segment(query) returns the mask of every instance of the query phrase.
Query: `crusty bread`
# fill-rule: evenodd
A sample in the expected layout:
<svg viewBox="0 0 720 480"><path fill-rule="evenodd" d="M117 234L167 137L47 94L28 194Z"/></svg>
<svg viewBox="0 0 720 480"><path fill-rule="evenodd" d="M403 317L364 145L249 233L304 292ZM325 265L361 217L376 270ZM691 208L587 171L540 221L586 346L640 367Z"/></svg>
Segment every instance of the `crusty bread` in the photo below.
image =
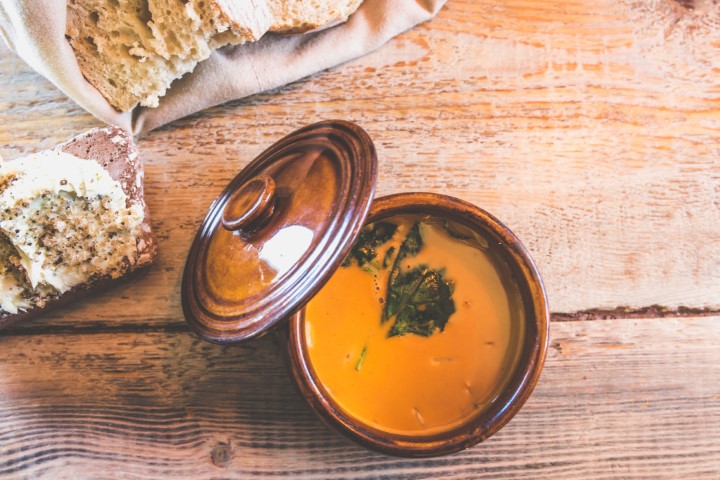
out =
<svg viewBox="0 0 720 480"><path fill-rule="evenodd" d="M88 81L119 111L129 111L137 105L156 107L159 100L174 80L193 70L197 63L209 57L214 49L230 44L235 45L257 40L268 30L280 33L301 33L326 28L345 21L359 6L363 0L337 0L329 3L318 0L67 0L67 14L66 35L75 52L81 70Z"/></svg>
<svg viewBox="0 0 720 480"><path fill-rule="evenodd" d="M273 23L270 27L270 31L282 33L302 33L329 27L346 21L349 16L355 12L363 0L338 0L334 1L312 0L268 0L273 17Z"/></svg>
<svg viewBox="0 0 720 480"><path fill-rule="evenodd" d="M158 98L163 95L173 80L191 71L199 61L206 59L214 48L228 44L238 44L259 39L269 28L271 21L270 11L265 0L67 0L66 35L75 52L81 70L89 82L103 94L110 104L120 111L132 110L138 103L145 106L157 106Z"/></svg>
<svg viewBox="0 0 720 480"><path fill-rule="evenodd" d="M121 275L101 275L62 294L49 296L43 306L12 314L0 310L0 328L20 320L31 318L51 308L70 303L85 295L103 288L121 277L126 277L150 265L155 257L157 246L151 228L150 219L144 197L143 184L144 170L141 158L130 134L124 130L114 127L93 129L58 146L54 149L85 159L97 161L120 185L127 198L127 206L139 205L145 213L136 242L137 248L137 255L133 263L124 265ZM7 257L2 257L0 262L7 262ZM0 245L1 251L4 245Z"/></svg>

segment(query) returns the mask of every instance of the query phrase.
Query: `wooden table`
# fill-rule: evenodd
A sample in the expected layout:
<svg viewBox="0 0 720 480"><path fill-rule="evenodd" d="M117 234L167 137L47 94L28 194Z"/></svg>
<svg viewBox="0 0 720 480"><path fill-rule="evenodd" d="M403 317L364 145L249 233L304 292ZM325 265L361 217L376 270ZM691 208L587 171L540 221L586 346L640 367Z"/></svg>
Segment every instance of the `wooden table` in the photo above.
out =
<svg viewBox="0 0 720 480"><path fill-rule="evenodd" d="M147 194L161 251L153 269L145 276L36 321L20 325L0 335L0 478L352 478L720 478L720 7L712 0L451 0L438 18L398 37L371 55L275 91L205 111L144 136L138 141L146 163ZM194 338L184 323L179 303L179 280L189 244L210 203L234 174L269 144L302 125L325 118L343 118L359 122L374 137L380 156L379 194L416 190L448 193L476 203L495 214L523 239L543 273L553 314L549 355L538 388L524 408L503 430L483 444L462 453L431 460L403 460L369 452L330 432L314 417L290 385L276 344L267 338L234 347L217 347ZM8 160L53 145L99 123L4 48L0 46L0 153Z"/></svg>

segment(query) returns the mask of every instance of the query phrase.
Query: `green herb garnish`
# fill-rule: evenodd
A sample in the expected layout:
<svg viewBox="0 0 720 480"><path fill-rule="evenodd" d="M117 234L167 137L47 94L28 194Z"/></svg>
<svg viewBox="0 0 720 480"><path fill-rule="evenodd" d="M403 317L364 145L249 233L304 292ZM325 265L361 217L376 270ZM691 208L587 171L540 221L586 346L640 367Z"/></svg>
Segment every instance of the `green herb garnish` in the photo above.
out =
<svg viewBox="0 0 720 480"><path fill-rule="evenodd" d="M453 284L444 277L444 270L434 270L425 265L420 265L406 272L401 272L401 262L406 258L417 255L423 246L418 223L414 224L400 247L389 278L386 301L381 320L382 324L394 317L395 321L388 333L389 337L405 335L411 333L427 337L433 334L436 330L443 331L449 318L455 311L455 305L452 299Z"/></svg>
<svg viewBox="0 0 720 480"><path fill-rule="evenodd" d="M442 225L444 231L451 237L458 240L469 241L473 240L474 238L471 231L466 227L462 227L454 223L452 223L446 220L443 220Z"/></svg>
<svg viewBox="0 0 720 480"><path fill-rule="evenodd" d="M420 223L416 222L411 228L401 246L393 266L393 270L398 269L401 261L405 258L417 255L423 246L423 242L420 233Z"/></svg>
<svg viewBox="0 0 720 480"><path fill-rule="evenodd" d="M383 263L382 265L383 269L385 269L389 267L391 263L392 258L396 249L395 250L395 246L391 247L387 250L383 259Z"/></svg>
<svg viewBox="0 0 720 480"><path fill-rule="evenodd" d="M401 245L398 253L394 261L392 269L389 277L386 300L381 319L381 323L387 322L396 310L394 307L398 304L398 298L393 287L397 282L400 272L400 265L402 260L407 257L416 255L419 252L423 245L419 230L419 222L417 222L411 228L405 239Z"/></svg>
<svg viewBox="0 0 720 480"><path fill-rule="evenodd" d="M488 248L488 244L486 240L479 236L467 227L457 223L444 220L441 224L444 231L452 238L475 248L486 249Z"/></svg>
<svg viewBox="0 0 720 480"><path fill-rule="evenodd" d="M358 371L361 369L366 355L367 350L367 346L364 346L362 350L359 358L355 366L355 370Z"/></svg>
<svg viewBox="0 0 720 480"><path fill-rule="evenodd" d="M454 285L444 277L444 270L432 270L425 265L421 265L405 273L401 273L390 286L386 311L389 319L395 315L395 321L388 333L388 337L401 336L410 333L427 337L433 334L436 330L443 331L450 317L455 311L455 305L452 296Z"/></svg>
<svg viewBox="0 0 720 480"><path fill-rule="evenodd" d="M377 253L377 248L390 240L397 229L397 225L389 222L377 222L362 229L357 241L348 256L341 265L346 268L351 265L353 260L362 268L373 273L381 268L376 261ZM386 263L384 259L383 265Z"/></svg>

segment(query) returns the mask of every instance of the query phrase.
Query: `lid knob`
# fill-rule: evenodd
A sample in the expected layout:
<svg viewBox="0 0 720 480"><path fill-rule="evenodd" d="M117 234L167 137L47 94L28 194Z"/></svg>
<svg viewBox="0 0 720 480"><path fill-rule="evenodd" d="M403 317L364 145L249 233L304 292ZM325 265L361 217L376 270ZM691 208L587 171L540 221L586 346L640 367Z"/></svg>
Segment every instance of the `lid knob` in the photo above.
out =
<svg viewBox="0 0 720 480"><path fill-rule="evenodd" d="M272 177L265 175L259 175L244 184L236 190L226 205L222 215L222 224L225 229L232 231L240 230L250 233L257 230L272 215L275 205L275 183Z"/></svg>

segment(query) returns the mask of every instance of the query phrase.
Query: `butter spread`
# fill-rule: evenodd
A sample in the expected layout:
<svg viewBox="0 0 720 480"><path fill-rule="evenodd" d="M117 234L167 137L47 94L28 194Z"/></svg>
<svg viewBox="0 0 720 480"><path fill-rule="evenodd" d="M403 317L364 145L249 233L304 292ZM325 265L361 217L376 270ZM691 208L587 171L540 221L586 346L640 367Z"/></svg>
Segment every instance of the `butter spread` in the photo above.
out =
<svg viewBox="0 0 720 480"><path fill-rule="evenodd" d="M94 160L85 160L60 151L49 150L6 163L0 162L0 237L5 236L4 247L0 244L0 312L15 313L35 307L42 307L46 301L94 278L103 276L118 277L137 261L137 241L140 236L144 214L141 204L128 204L128 199L120 184Z"/></svg>

